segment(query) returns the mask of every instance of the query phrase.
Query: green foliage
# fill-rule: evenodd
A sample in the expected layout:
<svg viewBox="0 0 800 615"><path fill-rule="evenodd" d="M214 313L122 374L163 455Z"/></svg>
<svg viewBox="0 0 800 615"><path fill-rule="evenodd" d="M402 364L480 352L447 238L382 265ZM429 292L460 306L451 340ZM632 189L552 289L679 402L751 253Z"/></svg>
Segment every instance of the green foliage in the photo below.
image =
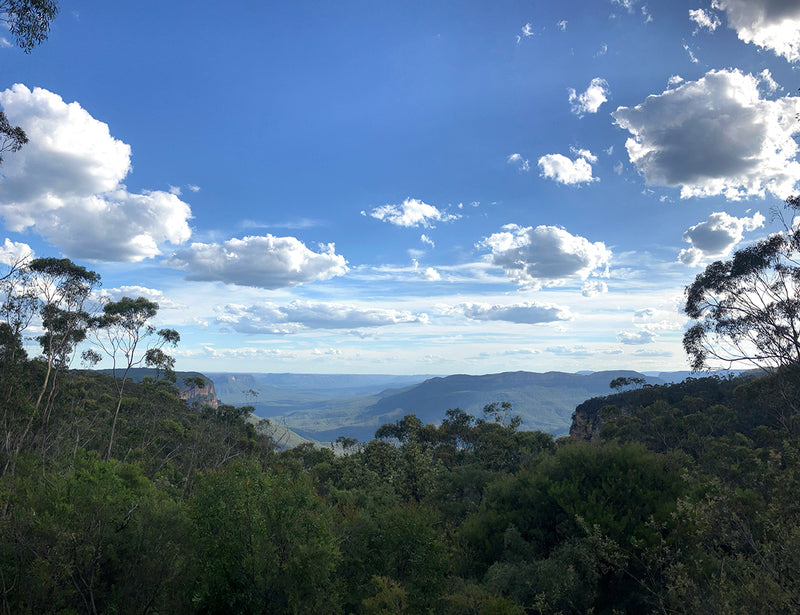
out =
<svg viewBox="0 0 800 615"><path fill-rule="evenodd" d="M157 305L142 298L111 303L96 319L82 306L97 276L67 261L43 258L0 279L0 413L3 442L0 455L0 613L404 613L520 615L524 613L787 613L800 611L800 463L797 367L788 365L771 375L736 379L696 378L677 385L621 390L639 382L618 378L619 393L581 403L574 415L593 442L555 441L547 433L522 431L509 403L488 404L480 418L456 408L445 411L440 424L426 424L412 413L379 428L375 439L362 445L341 437L337 447L321 448L310 443L276 454L273 442L258 433L250 406L188 407L170 379L153 370L140 379L69 370L67 357L90 324L117 329L114 344L123 368L133 370L129 357L172 367L161 346L178 341L178 333L151 326ZM37 314L46 322L42 358L29 359L21 346L25 329ZM32 283L50 295L25 295ZM192 374L187 383L202 387L207 381Z"/></svg>
<svg viewBox="0 0 800 615"><path fill-rule="evenodd" d="M630 605L634 610L642 608L648 597L635 581L646 573L638 563L644 552L675 532L673 518L678 498L686 491L681 476L682 466L679 459L650 453L642 445L615 445L569 444L558 449L535 466L512 476L505 476L489 486L480 510L463 524L460 533L464 546L463 560L471 563L468 567L476 575L488 570L495 590L503 590L533 608L541 592L548 603L559 603L559 592L566 591L557 578L548 578L546 574L558 575L565 560L577 571L574 576L588 583L586 601L609 608L614 605ZM544 575L527 587L516 585L515 577L528 578L526 571ZM607 541L605 551L596 549L597 542Z"/></svg>
<svg viewBox="0 0 800 615"><path fill-rule="evenodd" d="M16 152L20 150L22 146L28 143L28 137L21 127L12 126L8 120L4 112L0 111L0 165L3 160L2 154L5 152Z"/></svg>
<svg viewBox="0 0 800 615"><path fill-rule="evenodd" d="M437 535L436 527L438 520L436 512L427 507L416 504L402 504L375 506L373 501L373 507L358 511L344 526L341 546L345 604L346 609L354 609L365 600L375 596L374 576L386 579L389 583L377 589L396 596L402 591L402 603L408 605L409 613L424 613L440 599L443 590L447 563L445 548Z"/></svg>
<svg viewBox="0 0 800 615"><path fill-rule="evenodd" d="M696 323L685 333L683 344L695 370L699 371L715 361L727 367L738 362L747 362L758 367L771 369L800 363L800 299L797 294L797 283L800 278L798 259L800 255L800 229L785 221L783 232L774 234L748 247L736 251L730 260L711 263L686 289L685 313ZM800 208L800 200L792 196L785 202L789 213Z"/></svg>
<svg viewBox="0 0 800 615"><path fill-rule="evenodd" d="M220 471L203 477L190 501L190 513L199 566L192 599L195 608L202 613L262 613L266 614L335 613L338 609L333 583L333 574L339 556L328 509L315 494L310 480L303 476L295 476L283 471L263 472L259 465L251 462L237 462L228 465Z"/></svg>
<svg viewBox="0 0 800 615"><path fill-rule="evenodd" d="M46 40L49 33L51 21L55 18L59 11L58 3L54 0L0 0L0 22L6 24L19 47L28 54L36 46Z"/></svg>
<svg viewBox="0 0 800 615"><path fill-rule="evenodd" d="M182 549L186 542L186 522L180 507L143 476L137 467L116 462L102 462L97 455L78 451L64 474L51 474L47 481L37 480L39 471L35 463L22 464L17 473L4 479L0 493L5 493L5 511L0 520L2 535L0 566L4 583L3 605L7 612L111 612L130 613L176 608L173 597L182 574Z"/></svg>

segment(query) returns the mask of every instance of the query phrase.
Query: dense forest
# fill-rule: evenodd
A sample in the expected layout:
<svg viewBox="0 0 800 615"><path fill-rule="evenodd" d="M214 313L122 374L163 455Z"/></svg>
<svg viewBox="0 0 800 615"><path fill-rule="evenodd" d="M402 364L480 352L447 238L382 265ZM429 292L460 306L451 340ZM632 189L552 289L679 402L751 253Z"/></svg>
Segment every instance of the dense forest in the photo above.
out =
<svg viewBox="0 0 800 615"><path fill-rule="evenodd" d="M736 378L697 378L676 385L648 386L634 380L610 383L617 392L578 406L570 439L522 430L509 403L488 404L481 417L446 407L438 424L424 424L412 414L379 428L369 443L340 438L336 450L305 445L281 452L260 431L248 408L191 406L179 398L167 350L179 335L149 325L159 306L145 300L124 298L93 312L89 306L96 275L66 260L37 259L15 268L2 280L4 297L0 337L0 397L3 443L0 453L0 599L3 613L404 613L473 614L556 613L787 613L800 611L800 473L798 368L790 363L767 374ZM79 343L92 340L96 349L82 354L91 364L103 350L115 364L111 374L68 368ZM30 359L23 341L34 321L42 355ZM140 363L155 367L155 376L136 383L125 376Z"/></svg>

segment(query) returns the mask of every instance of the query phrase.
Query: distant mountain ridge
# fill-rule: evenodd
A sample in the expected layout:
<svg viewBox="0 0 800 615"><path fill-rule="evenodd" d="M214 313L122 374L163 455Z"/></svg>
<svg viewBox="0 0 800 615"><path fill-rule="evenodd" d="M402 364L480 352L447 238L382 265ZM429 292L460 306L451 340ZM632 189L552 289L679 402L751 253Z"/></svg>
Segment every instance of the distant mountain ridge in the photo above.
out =
<svg viewBox="0 0 800 615"><path fill-rule="evenodd" d="M538 373L521 371L476 376L463 374L429 378L413 383L414 377L356 377L349 375L336 375L315 381L316 375L294 375L299 377L280 381L285 375L237 374L209 374L216 379L218 395L223 403L233 403L227 383L233 382L238 390L252 389L248 403L255 407L257 416L265 417L288 427L303 437L319 441L330 441L341 435L368 441L382 424L395 421L407 414L416 414L423 422L439 423L448 409L457 407L476 416L481 416L484 406L493 402L511 401L513 412L522 416L524 429L537 429L557 435L567 435L572 413L577 405L592 397L611 393L610 382L617 377L643 378L647 384L663 384L664 380L627 369L580 374L557 372ZM283 388L273 385L296 386L303 380L315 384L315 388L302 390ZM338 383L338 389L326 395L322 383L326 380ZM371 392L367 395L347 397L342 395L355 389Z"/></svg>
<svg viewBox="0 0 800 615"><path fill-rule="evenodd" d="M272 425L296 433L286 440L329 442L340 436L354 437L367 442L382 424L395 421L407 414L414 414L426 423L439 423L448 409L459 408L479 418L488 403L509 401L512 405L512 411L523 419L522 429L543 431L559 436L568 434L574 409L588 399L609 395L614 392L609 385L616 378L641 378L648 386L683 381L691 372L649 372L645 374L631 370L570 373L555 371L543 373L520 371L481 375L420 376L329 374L179 372L177 385L185 389L184 379L189 376L200 376L207 380L213 399L225 404L254 406L255 418L269 418ZM146 370L134 370L130 376L136 380L151 374Z"/></svg>

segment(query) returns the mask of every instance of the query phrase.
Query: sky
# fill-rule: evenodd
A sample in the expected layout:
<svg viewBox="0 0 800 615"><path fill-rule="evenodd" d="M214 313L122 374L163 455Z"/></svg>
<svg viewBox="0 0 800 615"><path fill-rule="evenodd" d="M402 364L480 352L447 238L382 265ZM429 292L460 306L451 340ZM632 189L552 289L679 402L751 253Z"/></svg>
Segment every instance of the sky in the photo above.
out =
<svg viewBox="0 0 800 615"><path fill-rule="evenodd" d="M177 328L183 339L174 353L179 371L434 374L627 369L650 371L689 369L681 341L689 322L683 313L683 291L704 266L779 229L773 210L799 188L800 3L795 0L715 0L415 1L263 2L252 0L185 2L62 1L48 40L27 55L0 28L0 107L31 141L0 164L0 262L9 263L22 255L66 257L102 275L101 299L143 296L160 303L156 326Z"/></svg>

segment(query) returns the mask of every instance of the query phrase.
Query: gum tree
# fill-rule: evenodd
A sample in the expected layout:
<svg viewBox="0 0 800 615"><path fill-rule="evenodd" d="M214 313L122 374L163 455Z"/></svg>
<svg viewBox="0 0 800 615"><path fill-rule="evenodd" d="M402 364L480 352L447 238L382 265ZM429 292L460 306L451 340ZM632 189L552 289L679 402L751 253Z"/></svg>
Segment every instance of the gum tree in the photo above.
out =
<svg viewBox="0 0 800 615"><path fill-rule="evenodd" d="M98 348L111 360L113 376L117 392L117 401L113 417L106 458L111 457L116 425L123 399L124 391L128 375L131 369L141 365L167 371L171 370L175 360L162 350L165 345L176 346L180 339L179 333L172 329L156 329L150 321L158 314L159 304L142 297L135 299L123 296L119 301L105 303L102 314L93 321L93 340ZM88 350L83 353L84 360L95 364L101 360L102 356L94 350Z"/></svg>
<svg viewBox="0 0 800 615"><path fill-rule="evenodd" d="M685 313L696 322L685 334L683 344L695 371L718 365L729 367L744 363L771 371L784 367L800 365L800 221L779 215L784 224L782 230L746 248L736 251L730 260L711 263L686 290ZM800 197L790 197L786 202L786 210L791 217L800 212Z"/></svg>
<svg viewBox="0 0 800 615"><path fill-rule="evenodd" d="M26 53L30 53L33 48L46 40L49 34L51 21L55 18L59 11L58 3L54 0L0 0L0 22L5 24L19 47Z"/></svg>

